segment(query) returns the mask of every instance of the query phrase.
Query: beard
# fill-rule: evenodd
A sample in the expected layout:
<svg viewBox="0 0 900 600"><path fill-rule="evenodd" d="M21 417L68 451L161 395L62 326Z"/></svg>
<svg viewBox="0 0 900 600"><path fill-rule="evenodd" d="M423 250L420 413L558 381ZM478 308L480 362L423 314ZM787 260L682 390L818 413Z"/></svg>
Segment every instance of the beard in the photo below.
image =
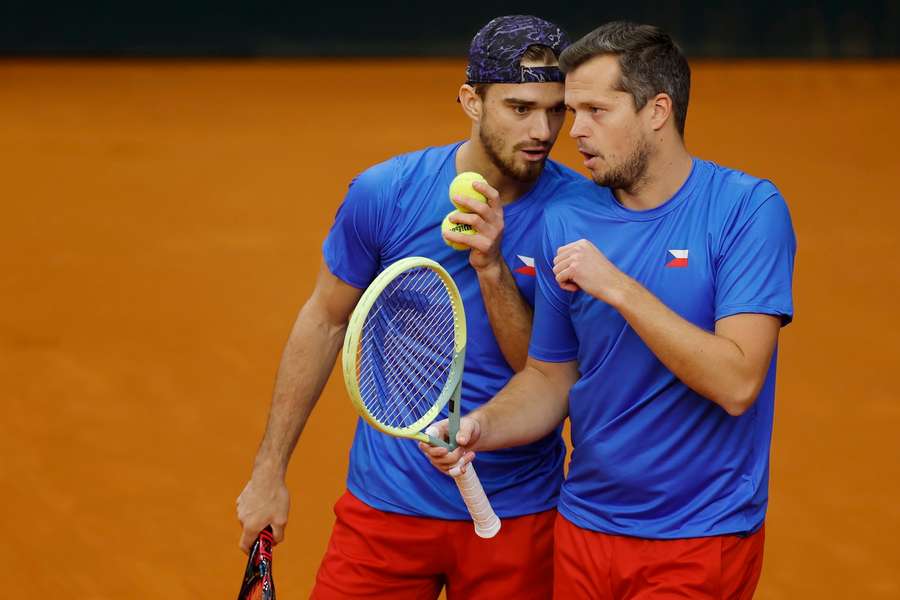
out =
<svg viewBox="0 0 900 600"><path fill-rule="evenodd" d="M633 150L621 163L612 166L603 173L592 174L592 179L596 184L613 189L619 189L631 192L639 187L642 180L645 179L651 153L651 146L642 136Z"/></svg>
<svg viewBox="0 0 900 600"><path fill-rule="evenodd" d="M517 161L515 153L522 148L536 146L535 142L524 142L516 145L506 154L502 136L492 131L486 118L482 122L479 132L479 140L487 155L496 168L505 176L517 181L528 182L536 180L540 176L547 158L538 161ZM549 152L549 145L546 146Z"/></svg>

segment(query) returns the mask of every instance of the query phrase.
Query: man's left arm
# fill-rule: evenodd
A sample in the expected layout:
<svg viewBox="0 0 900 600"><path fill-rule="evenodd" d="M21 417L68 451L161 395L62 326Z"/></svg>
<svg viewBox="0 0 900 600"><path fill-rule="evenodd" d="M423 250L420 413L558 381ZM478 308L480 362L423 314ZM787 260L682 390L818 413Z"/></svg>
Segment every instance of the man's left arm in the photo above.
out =
<svg viewBox="0 0 900 600"><path fill-rule="evenodd" d="M470 224L478 232L472 236L445 231L444 236L454 242L470 246L470 264L476 271L483 300L491 327L504 358L514 371L519 372L525 367L533 319L533 310L519 292L513 276L500 251L504 226L503 211L497 191L488 185L476 181L472 186L487 198L487 204L459 196L456 201L469 209L471 213L456 213L451 221Z"/></svg>
<svg viewBox="0 0 900 600"><path fill-rule="evenodd" d="M661 362L690 388L719 405L733 416L738 416L752 406L764 383L778 338L781 325L780 318L772 315L748 313L732 315L716 322L714 334L706 331L687 321L666 306L645 288L630 278L621 286L620 300L614 305Z"/></svg>
<svg viewBox="0 0 900 600"><path fill-rule="evenodd" d="M573 292L578 288L615 307L659 360L688 387L719 405L731 415L740 415L754 404L765 381L782 323L792 318L791 279L796 242L786 205L780 196L774 195L760 203L728 236L725 255L719 259L716 283L716 326L712 333L686 320L665 305L648 290L618 269L590 242L581 240L559 248L553 265L556 278L562 288Z"/></svg>
<svg viewBox="0 0 900 600"><path fill-rule="evenodd" d="M590 241L580 240L562 247L556 257L554 271L563 288L574 292L573 283L589 294L609 304L619 312L661 362L690 388L719 405L731 415L740 415L753 404L764 382L781 325L779 317L763 314L736 314L717 321L714 334L703 330L675 313L639 283L620 271Z"/></svg>

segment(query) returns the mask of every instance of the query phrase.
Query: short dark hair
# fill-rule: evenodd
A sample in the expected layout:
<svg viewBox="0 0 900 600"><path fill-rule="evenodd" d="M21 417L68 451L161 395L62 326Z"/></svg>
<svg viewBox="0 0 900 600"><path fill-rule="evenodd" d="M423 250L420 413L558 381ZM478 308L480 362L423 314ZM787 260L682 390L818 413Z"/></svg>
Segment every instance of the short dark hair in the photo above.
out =
<svg viewBox="0 0 900 600"><path fill-rule="evenodd" d="M558 64L558 60L552 49L547 46L534 44L527 47L520 60L520 64L526 62L535 63L540 66L552 66ZM489 87L494 84L488 83L473 83L472 85L477 95L483 100Z"/></svg>
<svg viewBox="0 0 900 600"><path fill-rule="evenodd" d="M685 56L667 33L656 26L619 21L602 25L569 46L560 56L560 69L567 74L594 57L604 55L617 56L621 72L619 89L632 95L636 110L642 109L652 96L662 92L668 94L672 100L676 127L683 138L690 93L690 68Z"/></svg>

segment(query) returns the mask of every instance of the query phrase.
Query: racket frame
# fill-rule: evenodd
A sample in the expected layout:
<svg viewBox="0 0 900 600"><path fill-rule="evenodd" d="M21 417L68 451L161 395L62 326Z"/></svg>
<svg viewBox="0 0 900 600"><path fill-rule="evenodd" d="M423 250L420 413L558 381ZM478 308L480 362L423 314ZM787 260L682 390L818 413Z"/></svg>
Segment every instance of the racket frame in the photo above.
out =
<svg viewBox="0 0 900 600"><path fill-rule="evenodd" d="M395 262L378 275L362 295L349 321L342 354L342 371L348 394L357 411L367 423L377 430L396 437L413 439L453 451L458 446L456 439L460 424L461 384L465 360L466 334L465 311L459 291L453 279L438 262L422 257L409 257ZM436 401L419 419L405 427L395 427L380 422L369 410L362 398L359 387L359 349L363 334L363 325L381 293L402 273L417 267L424 267L430 269L439 276L448 293L452 306L454 325L454 354L447 379ZM493 538L501 528L501 522L495 513L475 472L474 465L469 465L464 472L451 473L473 520L476 535L483 538ZM424 431L448 404L448 437L446 441L428 434Z"/></svg>
<svg viewBox="0 0 900 600"><path fill-rule="evenodd" d="M451 450L456 448L456 433L459 427L460 411L460 389L465 360L466 334L465 314L461 297L453 279L438 262L423 257L409 257L393 263L382 272L363 293L349 321L342 354L342 372L351 402L365 421L378 430L396 437L412 439ZM454 355L447 379L438 398L429 410L413 423L404 427L390 426L379 421L370 411L361 397L358 381L358 349L363 333L363 324L383 290L402 273L417 267L429 268L439 276L448 293L452 305L454 322ZM449 403L449 442L428 434L423 431Z"/></svg>

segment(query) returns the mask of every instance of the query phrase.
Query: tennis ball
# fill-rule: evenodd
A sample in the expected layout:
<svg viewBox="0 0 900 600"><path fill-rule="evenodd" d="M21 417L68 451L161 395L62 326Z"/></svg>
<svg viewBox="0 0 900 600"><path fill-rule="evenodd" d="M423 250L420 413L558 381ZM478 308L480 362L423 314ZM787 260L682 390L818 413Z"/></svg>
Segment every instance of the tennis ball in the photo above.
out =
<svg viewBox="0 0 900 600"><path fill-rule="evenodd" d="M477 231L468 224L450 222L449 217L456 211L452 211L446 215L441 225L442 238L447 245L457 250L468 250L470 247L453 242L443 237L443 232L450 231L467 235L474 235Z"/></svg>
<svg viewBox="0 0 900 600"><path fill-rule="evenodd" d="M472 187L472 183L476 181L487 183L484 177L478 173L474 172L464 172L457 175L452 181L449 188L449 196L456 209L462 212L470 212L468 209L456 203L454 196L460 196L487 203L486 197Z"/></svg>

